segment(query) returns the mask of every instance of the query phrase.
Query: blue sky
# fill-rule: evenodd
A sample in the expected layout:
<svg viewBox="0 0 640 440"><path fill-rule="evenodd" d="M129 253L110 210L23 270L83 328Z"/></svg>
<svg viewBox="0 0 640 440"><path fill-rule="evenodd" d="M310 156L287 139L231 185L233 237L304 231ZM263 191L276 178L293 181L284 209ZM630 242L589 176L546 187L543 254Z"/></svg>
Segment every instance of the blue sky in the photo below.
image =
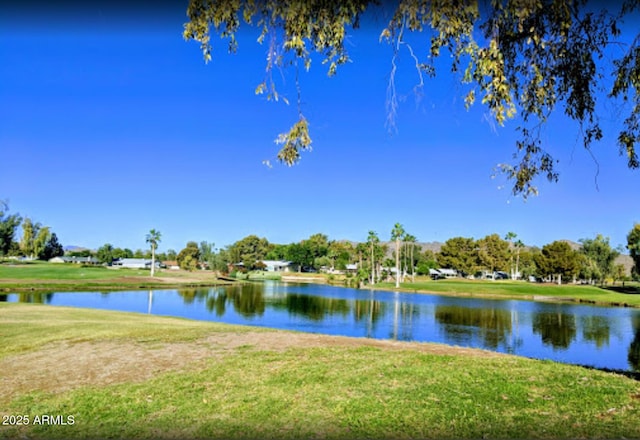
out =
<svg viewBox="0 0 640 440"><path fill-rule="evenodd" d="M291 243L320 231L331 238L364 241L370 229L386 241L396 221L421 241L442 241L455 236L483 237L488 234L514 232L527 244L541 246L557 239L591 238L600 233L611 238L612 245L626 244L626 235L640 218L640 172L627 169L625 159L619 156L613 130L593 150L597 162L580 146L577 125L556 115L544 132L548 148L559 161L560 183L538 182L540 195L524 201L511 195L509 183L500 178L491 179L496 164L510 161L514 149L516 120L499 129L488 122L487 109L478 104L466 112L462 99L464 91L444 68L437 79L427 80L421 100L410 94L417 78L407 53L401 53L397 89L404 98L397 119L397 132L391 136L384 125L386 90L391 64L391 47L377 40L384 23L371 23L349 35L348 48L353 62L341 67L332 79L316 58L309 73L301 73L303 111L310 124L314 148L293 168L275 162L278 147L273 140L297 120L297 107L255 96L254 89L263 80L266 48L255 43L256 30L243 30L238 54L227 55L226 43L214 36L213 61L205 65L198 43L182 40L186 4L164 8L152 17L95 6L31 18L22 10L5 10L0 23L0 199L8 199L11 209L51 227L63 244L96 248L107 242L119 247L146 248L144 236L152 227L162 231L160 250L181 249L189 240L214 242L219 248L254 233L275 243ZM274 74L281 93L295 103L294 71ZM604 125L616 124L616 108L604 108ZM271 169L262 161L271 159Z"/></svg>

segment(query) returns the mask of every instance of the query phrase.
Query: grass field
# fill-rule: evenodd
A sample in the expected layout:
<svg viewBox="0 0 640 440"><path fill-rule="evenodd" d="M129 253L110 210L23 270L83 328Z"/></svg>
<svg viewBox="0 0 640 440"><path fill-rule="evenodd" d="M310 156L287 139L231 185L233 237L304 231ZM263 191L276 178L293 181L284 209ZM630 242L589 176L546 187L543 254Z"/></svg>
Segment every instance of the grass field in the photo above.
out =
<svg viewBox="0 0 640 440"><path fill-rule="evenodd" d="M247 438L405 439L410 438L640 438L640 383L620 375L481 351L436 345L333 337L123 313L13 303L0 305L0 331L3 341L0 351L0 415L5 423L0 426L0 438L58 439ZM30 422L16 427L17 417ZM52 416L44 425L42 415ZM50 420L68 423L52 425Z"/></svg>
<svg viewBox="0 0 640 440"><path fill-rule="evenodd" d="M137 288L167 288L185 286L209 286L223 283L211 271L196 271L192 272L165 270L160 271L152 278L147 270L125 269L117 269L102 267L90 267L68 264L54 264L43 262L36 262L25 264L0 264L0 291L65 290L111 290ZM440 294L515 298L545 300L571 300L611 305L640 307L640 283L626 283L623 292L621 284L605 287L569 284L560 286L553 284L541 284L518 281L483 281L455 279L434 281L427 278L420 278L414 283L402 283L400 290L421 293L436 293ZM285 279L290 280L299 279L306 282L327 282L329 277L325 274L287 273ZM255 280L279 279L281 275L268 272L252 272L248 279ZM395 290L395 283L379 283L372 287L379 289Z"/></svg>
<svg viewBox="0 0 640 440"><path fill-rule="evenodd" d="M616 291L616 288L622 290L622 285L601 287L589 285L578 285L568 284L559 286L555 284L544 284L505 280L504 281L462 280L452 279L448 280L421 280L414 283L401 283L401 290L407 291L435 293L455 295L485 296L492 297L507 297L527 299L541 299L551 300L555 299L579 301L615 305L640 307L640 285L636 283L625 283L625 292ZM379 283L373 287L382 289L395 290L395 283Z"/></svg>
<svg viewBox="0 0 640 440"><path fill-rule="evenodd" d="M109 268L101 266L85 266L73 264L56 264L44 262L30 262L20 264L8 263L0 264L0 290L48 290L52 288L70 290L81 290L89 288L104 289L166 287L181 286L185 285L194 286L203 286L221 283L211 271L196 271L192 272L165 270L156 272L155 277L150 277L150 270L135 269Z"/></svg>

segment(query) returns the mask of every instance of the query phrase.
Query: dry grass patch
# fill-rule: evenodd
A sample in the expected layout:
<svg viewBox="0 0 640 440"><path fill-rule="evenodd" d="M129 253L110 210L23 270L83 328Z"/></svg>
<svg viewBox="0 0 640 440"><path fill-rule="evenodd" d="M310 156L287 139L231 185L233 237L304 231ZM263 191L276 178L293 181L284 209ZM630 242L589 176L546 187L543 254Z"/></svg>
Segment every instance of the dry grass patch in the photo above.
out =
<svg viewBox="0 0 640 440"><path fill-rule="evenodd" d="M0 384L5 400L17 395L34 391L60 393L84 386L101 386L122 383L143 382L163 373L188 369L192 371L204 368L207 360L232 354L238 349L282 352L294 348L342 347L346 348L365 347L374 347L386 350L414 350L418 352L442 355L461 355L488 358L505 356L494 352L435 344L409 343L275 331L251 331L244 333L229 331L207 335L193 341L171 342L142 342L101 340L74 342L64 341L51 343L34 350L0 359L0 371L4 372Z"/></svg>

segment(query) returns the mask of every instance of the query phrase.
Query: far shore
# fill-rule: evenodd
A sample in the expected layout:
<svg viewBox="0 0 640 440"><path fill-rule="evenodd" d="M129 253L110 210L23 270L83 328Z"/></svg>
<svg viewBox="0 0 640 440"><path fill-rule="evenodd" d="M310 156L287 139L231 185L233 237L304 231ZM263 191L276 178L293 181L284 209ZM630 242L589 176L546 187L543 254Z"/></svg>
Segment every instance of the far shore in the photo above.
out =
<svg viewBox="0 0 640 440"><path fill-rule="evenodd" d="M210 271L160 270L152 278L148 270L136 269L112 269L71 265L54 265L46 263L14 265L0 264L0 292L94 291L204 288L241 283L245 281L217 275ZM514 299L551 302L569 302L622 307L640 307L640 283L627 282L624 286L620 283L602 286L567 284L563 285L534 283L523 281L502 280L498 281L451 279L434 281L427 277L416 277L415 282L403 282L398 289L393 282L384 282L360 287L367 289L413 293L503 299ZM249 275L249 281L274 280L289 282L328 284L342 286L348 284L346 278L314 273L294 273L278 274L262 272Z"/></svg>

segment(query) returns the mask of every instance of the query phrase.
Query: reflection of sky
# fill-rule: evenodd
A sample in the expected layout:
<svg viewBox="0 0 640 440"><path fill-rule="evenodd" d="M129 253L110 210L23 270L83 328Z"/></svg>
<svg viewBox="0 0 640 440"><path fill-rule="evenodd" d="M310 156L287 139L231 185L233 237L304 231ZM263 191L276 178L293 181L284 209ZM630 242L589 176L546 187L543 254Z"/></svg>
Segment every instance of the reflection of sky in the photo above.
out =
<svg viewBox="0 0 640 440"><path fill-rule="evenodd" d="M153 291L135 291L104 293L54 293L47 304L147 313L150 305L153 314L209 321L277 328L325 334L440 343L488 349L530 357L549 359L562 362L628 370L627 353L635 333L633 318L639 321L640 311L636 309L593 306L567 303L557 304L526 301L450 297L352 289L309 284L301 285L270 282L260 286L253 285L241 295L258 295L240 297L241 290L227 292L223 313L212 305L215 299L225 292L225 288L199 289L197 295L188 301L175 290ZM557 326L568 322L575 326L571 331ZM375 300L378 316L372 316L371 307ZM243 304L244 309L236 310L235 299ZM18 301L18 295L8 295L8 301ZM287 294L292 295L291 304L287 302ZM253 298L261 306L255 309ZM356 306L361 314L356 320ZM542 333L548 336L544 342Z"/></svg>

